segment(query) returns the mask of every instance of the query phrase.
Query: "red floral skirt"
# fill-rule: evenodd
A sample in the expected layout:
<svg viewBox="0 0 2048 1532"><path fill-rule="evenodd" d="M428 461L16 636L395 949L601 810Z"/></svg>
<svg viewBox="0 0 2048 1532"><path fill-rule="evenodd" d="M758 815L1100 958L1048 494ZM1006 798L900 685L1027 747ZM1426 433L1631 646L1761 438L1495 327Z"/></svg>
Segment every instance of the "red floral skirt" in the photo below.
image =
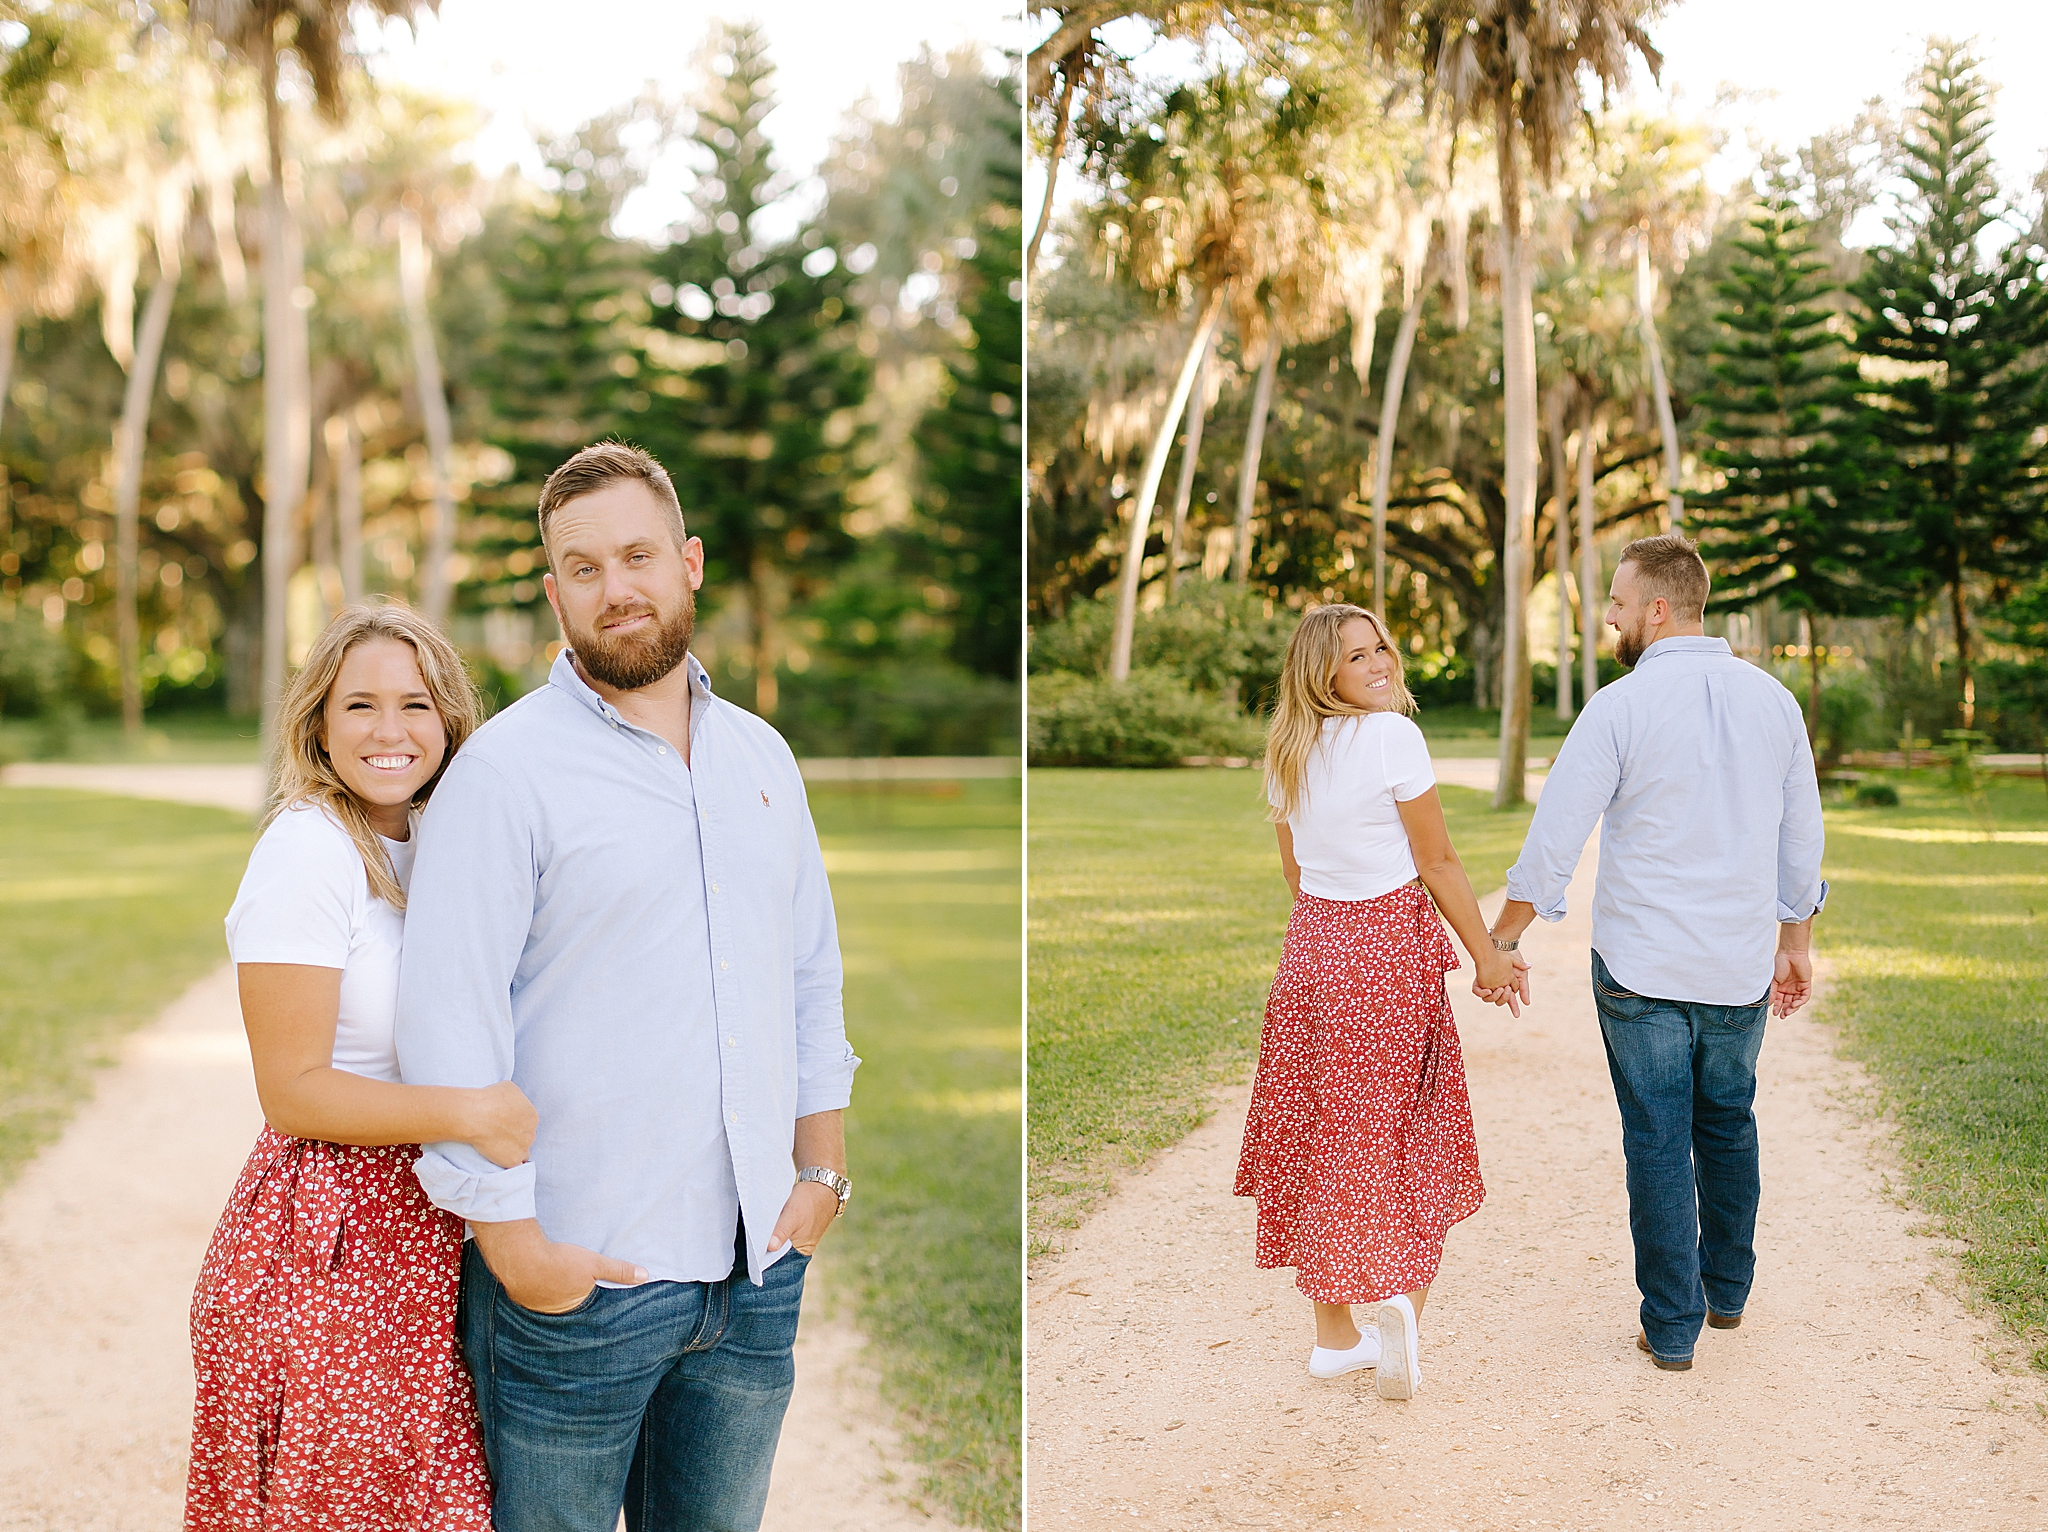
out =
<svg viewBox="0 0 2048 1532"><path fill-rule="evenodd" d="M1434 905L1419 884L1410 884L1370 901L1336 901L1303 894L1294 905L1264 1021L1253 1094L1234 1191L1258 1199L1256 1260L1260 1269L1294 1267L1301 1292L1324 1303L1370 1303L1420 1288L1435 1279L1447 1229L1477 1210L1484 1198L1461 1052L1442 976L1460 965Z"/></svg>
<svg viewBox="0 0 2048 1532"><path fill-rule="evenodd" d="M454 1326L463 1228L460 1220L431 1206L413 1175L416 1146L348 1146L288 1137L266 1125L237 1183L205 1258L190 1314L197 1393L185 1516L186 1532L440 1532L490 1528L491 1488L480 1439L471 1380L457 1351Z"/></svg>

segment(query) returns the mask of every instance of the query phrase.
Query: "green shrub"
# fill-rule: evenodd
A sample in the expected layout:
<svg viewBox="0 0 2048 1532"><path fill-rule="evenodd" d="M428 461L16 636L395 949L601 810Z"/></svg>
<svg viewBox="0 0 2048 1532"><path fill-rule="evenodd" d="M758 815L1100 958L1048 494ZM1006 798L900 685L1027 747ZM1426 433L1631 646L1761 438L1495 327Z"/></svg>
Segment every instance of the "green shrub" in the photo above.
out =
<svg viewBox="0 0 2048 1532"><path fill-rule="evenodd" d="M1164 669L1139 669L1124 684L1058 670L1034 675L1029 690L1030 763L1042 766L1158 767L1175 765L1188 756L1251 757L1261 752L1263 732L1259 724L1225 701L1196 693L1182 676Z"/></svg>
<svg viewBox="0 0 2048 1532"><path fill-rule="evenodd" d="M1131 667L1166 671L1182 677L1195 691L1224 695L1234 686L1241 703L1254 709L1276 684L1288 642L1300 615L1236 584L1197 581L1181 589L1169 604L1136 614ZM1033 632L1029 664L1034 675L1060 671L1095 676L1106 670L1116 614L1114 592L1075 601L1061 619Z"/></svg>
<svg viewBox="0 0 2048 1532"><path fill-rule="evenodd" d="M14 716L38 716L67 696L76 677L77 659L61 635L31 616L18 615L0 621L0 712Z"/></svg>
<svg viewBox="0 0 2048 1532"><path fill-rule="evenodd" d="M1857 805L1869 807L1896 807L1900 801L1897 789L1891 783L1879 781L1866 781L1856 785L1853 796Z"/></svg>

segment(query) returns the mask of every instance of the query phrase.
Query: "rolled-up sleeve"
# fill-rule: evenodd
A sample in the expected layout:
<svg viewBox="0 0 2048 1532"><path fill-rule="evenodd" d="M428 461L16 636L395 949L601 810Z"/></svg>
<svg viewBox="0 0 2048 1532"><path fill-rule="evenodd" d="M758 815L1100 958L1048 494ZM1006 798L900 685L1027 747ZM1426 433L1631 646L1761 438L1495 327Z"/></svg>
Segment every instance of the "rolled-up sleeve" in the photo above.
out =
<svg viewBox="0 0 2048 1532"><path fill-rule="evenodd" d="M1827 885L1821 876L1824 847L1824 829L1815 766L1802 723L1794 722L1795 744L1793 759L1783 785L1783 813L1779 831L1777 920L1781 923L1799 923L1811 918L1825 905Z"/></svg>
<svg viewBox="0 0 2048 1532"><path fill-rule="evenodd" d="M845 1035L843 1009L843 974L831 893L815 829L806 804L792 906L792 936L797 1075L796 1117L845 1108L850 1104L852 1080L860 1061L850 1048Z"/></svg>
<svg viewBox="0 0 2048 1532"><path fill-rule="evenodd" d="M1555 923L1566 914L1566 892L1588 838L1613 799L1620 778L1620 751L1609 709L1601 707L1597 699L1581 714L1556 757L1545 782L1521 852L1507 876L1507 898L1531 904L1542 919Z"/></svg>
<svg viewBox="0 0 2048 1532"><path fill-rule="evenodd" d="M491 765L459 754L438 786L424 819L410 887L395 1032L401 1075L408 1084L475 1088L510 1080L515 1067L511 987L532 920L535 884L532 819L518 793ZM500 1168L464 1141L425 1144L415 1174L432 1203L474 1222L510 1222L535 1216L535 1166Z"/></svg>

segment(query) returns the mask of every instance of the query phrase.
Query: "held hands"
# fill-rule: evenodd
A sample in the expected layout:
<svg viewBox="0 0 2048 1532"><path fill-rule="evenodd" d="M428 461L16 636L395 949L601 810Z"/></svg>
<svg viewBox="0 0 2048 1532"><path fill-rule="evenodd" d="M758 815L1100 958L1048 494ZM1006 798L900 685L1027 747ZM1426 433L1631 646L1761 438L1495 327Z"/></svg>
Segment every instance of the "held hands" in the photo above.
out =
<svg viewBox="0 0 2048 1532"><path fill-rule="evenodd" d="M537 1111L516 1084L506 1081L472 1091L474 1100L471 1130L465 1137L474 1148L501 1168L513 1168L528 1161L537 1128Z"/></svg>
<svg viewBox="0 0 2048 1532"><path fill-rule="evenodd" d="M1770 990L1770 1011L1773 1016L1782 1018L1794 1013L1808 1002L1811 994L1813 971L1811 954L1807 951L1781 950L1776 953L1773 979Z"/></svg>
<svg viewBox="0 0 2048 1532"><path fill-rule="evenodd" d="M799 1253L808 1257L813 1253L838 1214L838 1198L831 1189L815 1181L805 1181L794 1185L767 1243L767 1250L772 1253L791 1243Z"/></svg>
<svg viewBox="0 0 2048 1532"><path fill-rule="evenodd" d="M1476 975L1472 990L1475 996L1492 1004L1507 1006L1513 1016L1519 1018L1521 1005L1533 1003L1529 978L1531 967L1520 953L1504 953L1494 950L1474 953Z"/></svg>

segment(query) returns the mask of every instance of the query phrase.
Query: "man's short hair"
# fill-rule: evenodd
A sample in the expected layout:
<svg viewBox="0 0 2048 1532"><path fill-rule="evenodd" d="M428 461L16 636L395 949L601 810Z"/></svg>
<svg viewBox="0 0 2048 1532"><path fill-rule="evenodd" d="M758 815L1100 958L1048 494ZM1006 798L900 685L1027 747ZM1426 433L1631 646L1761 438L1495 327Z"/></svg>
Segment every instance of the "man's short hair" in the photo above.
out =
<svg viewBox="0 0 2048 1532"><path fill-rule="evenodd" d="M1634 540L1623 549L1620 562L1637 566L1636 579L1647 600L1662 596L1667 602L1675 619L1684 622L1701 621L1710 586L1709 575L1695 543L1677 532Z"/></svg>
<svg viewBox="0 0 2048 1532"><path fill-rule="evenodd" d="M607 440L582 449L557 468L546 480L538 502L538 522L544 550L552 564L552 555L547 546L548 529L555 513L565 504L600 490L610 483L628 479L644 482L664 508L679 549L688 539L678 497L670 478L658 461L645 451L627 443Z"/></svg>

